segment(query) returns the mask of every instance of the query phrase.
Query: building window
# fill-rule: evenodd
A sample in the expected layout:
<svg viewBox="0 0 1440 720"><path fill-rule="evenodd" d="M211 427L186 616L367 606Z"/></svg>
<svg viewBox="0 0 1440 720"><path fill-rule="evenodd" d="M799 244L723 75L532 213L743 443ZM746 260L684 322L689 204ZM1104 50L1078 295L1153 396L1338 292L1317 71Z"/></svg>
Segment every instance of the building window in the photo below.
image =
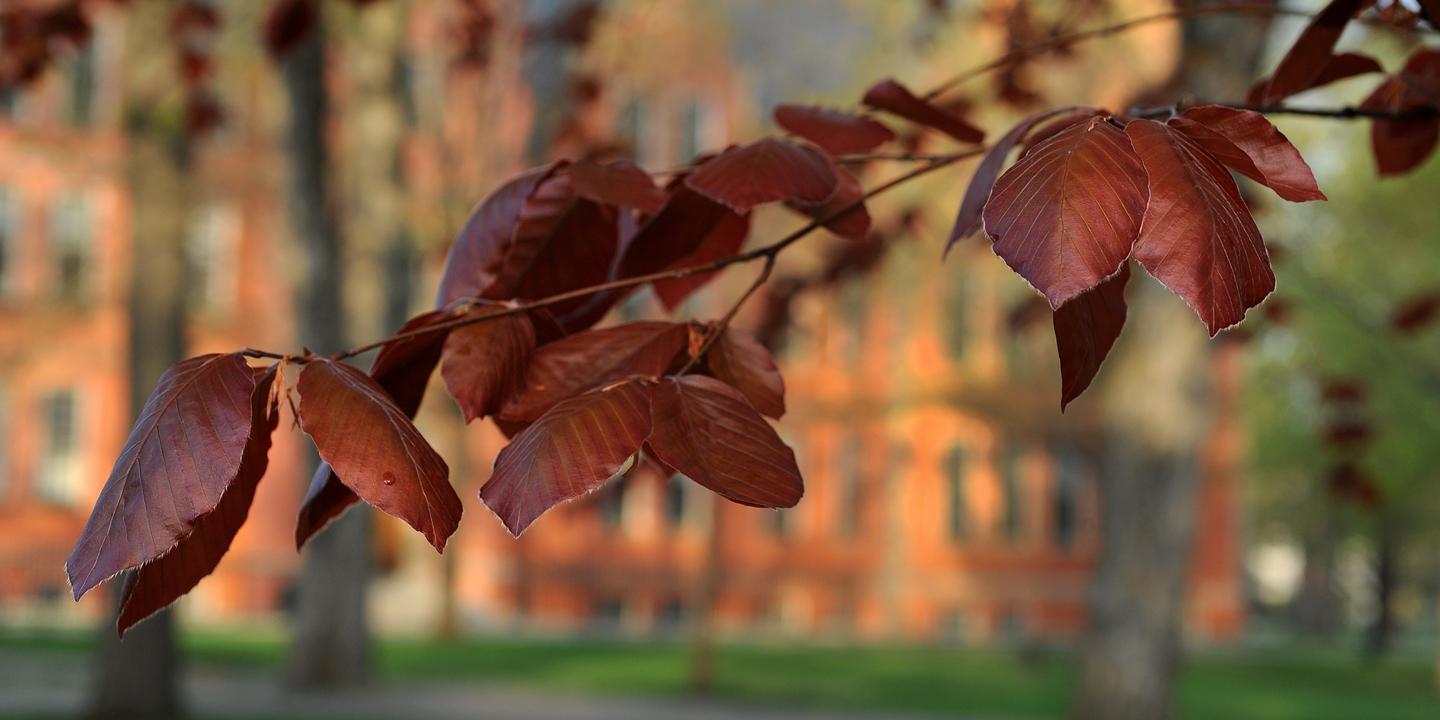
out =
<svg viewBox="0 0 1440 720"><path fill-rule="evenodd" d="M0 503L8 497L10 489L11 430L10 423L10 396L9 389L5 384L0 384Z"/></svg>
<svg viewBox="0 0 1440 720"><path fill-rule="evenodd" d="M1006 539L1013 542L1019 539L1023 533L1024 521L1023 495L1021 485L1021 453L1012 445L1004 450L1000 468L1003 500L1003 531Z"/></svg>
<svg viewBox="0 0 1440 720"><path fill-rule="evenodd" d="M96 70L94 41L81 44L66 66L67 92L67 120L73 127L84 128L90 127L93 122L96 91Z"/></svg>
<svg viewBox="0 0 1440 720"><path fill-rule="evenodd" d="M965 283L955 283L951 282L944 291L945 295L942 325L947 354L952 358L961 358L968 344L970 328L968 313L967 314L969 285Z"/></svg>
<svg viewBox="0 0 1440 720"><path fill-rule="evenodd" d="M623 527L626 478L622 476L614 479L598 493L596 500L602 522L609 528L618 529Z"/></svg>
<svg viewBox="0 0 1440 720"><path fill-rule="evenodd" d="M643 99L633 98L622 106L617 123L617 139L631 150L631 158L638 164L644 166L650 161L647 107Z"/></svg>
<svg viewBox="0 0 1440 720"><path fill-rule="evenodd" d="M710 147L713 140L713 110L709 103L702 101L692 101L682 109L680 117L680 133L679 162L688 162Z"/></svg>
<svg viewBox="0 0 1440 720"><path fill-rule="evenodd" d="M223 313L233 306L238 268L235 249L238 230L238 220L234 211L224 205L207 205L196 211L189 219L186 240L186 258L191 271L189 289L192 306L213 313Z"/></svg>
<svg viewBox="0 0 1440 720"><path fill-rule="evenodd" d="M17 193L8 187L0 186L0 298L7 298L15 294L16 266L19 246L20 206Z"/></svg>
<svg viewBox="0 0 1440 720"><path fill-rule="evenodd" d="M1053 493L1053 534L1056 547L1067 549L1073 546L1077 534L1079 497L1081 480L1081 466L1079 454L1071 447L1061 446L1056 449L1054 460Z"/></svg>
<svg viewBox="0 0 1440 720"><path fill-rule="evenodd" d="M76 395L73 389L66 388L46 393L41 399L41 424L44 430L43 451L39 460L36 488L38 497L46 502L67 505L77 503L81 496L82 468L82 443L80 442Z"/></svg>
<svg viewBox="0 0 1440 720"><path fill-rule="evenodd" d="M843 538L854 538L859 528L862 502L862 488L861 445L860 438L853 437L841 447L838 461L837 476L837 526L838 534Z"/></svg>
<svg viewBox="0 0 1440 720"><path fill-rule="evenodd" d="M67 193L58 199L52 210L51 236L56 273L56 296L65 301L83 300L88 289L93 233L93 215L89 196L77 193Z"/></svg>
<svg viewBox="0 0 1440 720"><path fill-rule="evenodd" d="M690 493L690 487L691 481L684 475L677 473L672 475L665 481L665 505L664 512L667 525L673 528L678 528L683 525L686 518L687 498Z"/></svg>
<svg viewBox="0 0 1440 720"><path fill-rule="evenodd" d="M968 453L965 448L958 445L949 450L944 458L948 500L947 507L947 535L952 542L959 542L965 540L969 531L969 510L967 502L967 491L969 467Z"/></svg>

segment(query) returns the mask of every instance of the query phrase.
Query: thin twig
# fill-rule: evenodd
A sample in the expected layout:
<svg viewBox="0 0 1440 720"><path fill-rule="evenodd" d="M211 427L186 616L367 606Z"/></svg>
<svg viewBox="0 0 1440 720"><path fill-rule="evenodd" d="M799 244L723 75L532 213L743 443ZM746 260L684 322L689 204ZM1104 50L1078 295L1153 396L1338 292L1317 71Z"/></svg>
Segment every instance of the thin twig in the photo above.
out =
<svg viewBox="0 0 1440 720"><path fill-rule="evenodd" d="M1404 110L1369 109L1355 106L1346 106L1330 108L1284 105L1267 105L1238 102L1213 102L1205 101L1188 104L1190 106L1208 104L1220 105L1232 108L1253 111L1268 115L1295 115L1341 119L1372 119L1405 120L1432 118L1437 117L1437 109L1433 107L1422 107ZM1130 109L1127 114L1137 117L1171 116L1182 111L1183 107L1176 105L1140 107Z"/></svg>
<svg viewBox="0 0 1440 720"><path fill-rule="evenodd" d="M966 82L1022 60L1057 50L1076 43L1120 33L1150 24L1208 15L1249 15L1275 17L1282 16L1312 18L1314 12L1265 4L1237 3L1180 7L1169 11L1133 18L1102 27L1059 35L1033 44L1015 48L992 60L965 70L948 78L923 95L923 99L932 100ZM1415 27L1413 32L1434 32Z"/></svg>

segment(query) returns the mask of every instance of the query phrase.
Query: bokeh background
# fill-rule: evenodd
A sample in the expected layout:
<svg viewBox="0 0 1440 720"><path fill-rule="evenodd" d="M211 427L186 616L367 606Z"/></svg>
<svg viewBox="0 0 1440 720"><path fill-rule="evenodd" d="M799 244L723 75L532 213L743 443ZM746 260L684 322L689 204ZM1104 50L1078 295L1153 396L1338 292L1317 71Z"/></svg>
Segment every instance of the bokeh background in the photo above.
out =
<svg viewBox="0 0 1440 720"><path fill-rule="evenodd" d="M786 255L773 282L739 318L780 356L791 409L779 426L807 477L805 501L783 513L730 506L682 479L639 474L548 514L516 541L475 498L504 439L488 422L466 427L442 390L433 387L417 422L449 462L467 517L443 556L395 519L357 509L318 551L349 560L326 575L294 552L293 519L309 478L304 437L282 425L248 524L217 571L175 608L180 656L168 666L193 717L1060 717L1076 684L1075 647L1084 634L1106 510L1100 475L1107 401L1126 392L1100 387L1061 416L1054 344L1033 293L976 239L938 259L971 165L962 165L873 201L874 235L864 242L817 236ZM0 100L0 717L71 717L89 707L113 636L106 591L73 603L61 568L134 418L135 329L155 326L131 287L174 275L146 245L170 230L184 235L186 352L298 348L309 326L325 321L349 345L381 336L429 304L446 248L473 205L508 175L557 157L627 156L656 171L775 130L768 113L780 101L853 107L866 86L891 74L920 89L1046 35L1169 10L1165 0L1050 2L910 0L386 0L361 7L326 0L320 41L296 52L324 52L323 196L296 191L297 158L316 146L295 132L293 83L260 41L265 2L218 3L224 22L202 45L211 62L196 106L196 79L176 80L174 33L147 0L95 6L93 39ZM1440 286L1438 163L1401 180L1376 181L1364 123L1283 118L1280 124L1309 160L1330 202L1283 207L1271 197L1251 197L1277 261L1278 293L1202 355L1205 414L1186 508L1195 539L1169 559L1184 568L1179 704L1183 718L1440 717L1437 662L1440 418L1440 327L1394 324L1397 307ZM1087 43L961 87L973 118L996 134L1030 109L1081 102L1120 109L1236 50L1168 21ZM1217 70L1209 99L1239 99L1300 31L1303 19L1249 20L1258 65ZM750 277L736 270L687 301L681 316L720 313ZM1345 37L1395 67L1414 37L1358 27ZM317 254L295 225L320 203L332 210L335 253ZM1195 322L1124 340L1182 354L1204 330ZM1121 361L1103 369L1101 382L1144 395L1147 370ZM777 237L800 223L782 209L759 210L751 240ZM1303 96L1310 104L1347 104L1370 89L1362 78ZM340 283L339 316L316 319L312 292L321 277ZM615 310L617 320L661 315L648 291ZM1183 396L1146 399L1181 424L1193 411ZM915 152L946 150L948 141L918 134L903 140ZM343 611L305 601L328 588L348 599ZM877 161L860 172L867 186L900 171ZM1153 512L1140 502L1110 508L1114 520Z"/></svg>

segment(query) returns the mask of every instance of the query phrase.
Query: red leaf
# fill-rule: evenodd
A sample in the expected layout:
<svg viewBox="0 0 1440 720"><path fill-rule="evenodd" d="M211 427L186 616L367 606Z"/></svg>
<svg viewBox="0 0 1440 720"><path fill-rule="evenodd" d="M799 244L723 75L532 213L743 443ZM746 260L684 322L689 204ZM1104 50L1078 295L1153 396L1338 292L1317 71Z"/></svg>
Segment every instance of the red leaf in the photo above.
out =
<svg viewBox="0 0 1440 720"><path fill-rule="evenodd" d="M793 201L787 202L787 206L815 220L823 220L836 216L824 223L825 227L838 236L853 239L863 239L868 233L871 226L871 218L863 202L865 191L856 178L850 173L837 165L833 168L838 179L834 192L823 202L816 204L810 204ZM847 211L852 205L856 206Z"/></svg>
<svg viewBox="0 0 1440 720"><path fill-rule="evenodd" d="M1383 68L1378 61L1369 56L1357 53L1341 53L1332 56L1325 62L1324 66L1308 87L1301 90L1308 90L1359 75L1375 72L1383 72ZM1247 102L1254 104L1265 104L1265 97L1270 81L1268 77L1252 86L1247 95Z"/></svg>
<svg viewBox="0 0 1440 720"><path fill-rule="evenodd" d="M717 157L705 163L684 180L690 188L741 213L745 213L757 205L782 200L795 200L811 203L824 202L836 188L837 178L828 157L809 147L773 138L765 138L746 145L729 148Z"/></svg>
<svg viewBox="0 0 1440 720"><path fill-rule="evenodd" d="M1403 334L1413 334L1423 329L1440 317L1440 292L1427 292L1411 298L1396 308L1391 317L1391 325L1397 331Z"/></svg>
<svg viewBox="0 0 1440 720"><path fill-rule="evenodd" d="M703 486L732 501L746 505L771 508L794 507L803 495L803 482L792 451L739 391L718 380L702 376L665 377L651 393L653 428L648 444L655 457Z"/></svg>
<svg viewBox="0 0 1440 720"><path fill-rule="evenodd" d="M250 400L258 380L240 353L205 355L185 360L168 369L160 378L119 455L78 542L66 562L66 571L75 599L117 573L150 562L170 551L178 541L193 531L198 518L214 510L239 473L251 430L252 412Z"/></svg>
<svg viewBox="0 0 1440 720"><path fill-rule="evenodd" d="M514 237L507 249L494 287L486 294L493 298L514 298L538 299L562 292L601 283L609 279L612 262L618 249L618 218L614 208L576 197L570 175L554 175L540 183L525 202L514 229ZM587 298L578 298L549 308L564 322L563 315L584 305Z"/></svg>
<svg viewBox="0 0 1440 720"><path fill-rule="evenodd" d="M297 551L345 511L360 501L360 497L338 479L331 465L322 461L316 469L301 505L297 520L295 538Z"/></svg>
<svg viewBox="0 0 1440 720"><path fill-rule="evenodd" d="M946 254L961 239L969 236L981 229L983 211L1002 168L1009 154L1037 124L1062 113L1077 111L1075 107L1037 113L1023 119L1013 127L992 146L975 171L958 211L957 217L945 249ZM1093 115L1093 111L1078 111L1076 117L1082 118Z"/></svg>
<svg viewBox="0 0 1440 720"><path fill-rule="evenodd" d="M448 389L462 410L467 422L496 413L510 394L523 386L527 361L536 343L534 329L529 319L523 314L518 313L455 328L445 342L441 373ZM472 311L472 315L486 315L495 313L497 308L483 307Z"/></svg>
<svg viewBox="0 0 1440 720"><path fill-rule="evenodd" d="M275 0L267 12L262 25L262 34L265 45L272 58L280 59L304 43L317 28L319 21L319 12L312 0Z"/></svg>
<svg viewBox="0 0 1440 720"><path fill-rule="evenodd" d="M439 361L449 330L435 331L385 345L378 353L368 373L386 392L398 408L411 418L417 413L436 365ZM360 499L337 478L328 463L321 463L314 474L297 519L295 547L300 548L312 537ZM396 333L401 334L453 319L448 311L438 310L423 313L407 321Z"/></svg>
<svg viewBox="0 0 1440 720"><path fill-rule="evenodd" d="M1421 49L1412 55L1401 72L1388 78L1361 105L1363 109L1402 112L1432 111L1431 117L1397 120L1376 119L1372 121L1372 145L1380 176L1392 176L1406 173L1422 164L1434 150L1440 139L1440 117L1432 116L1440 106L1440 51Z"/></svg>
<svg viewBox="0 0 1440 720"><path fill-rule="evenodd" d="M1206 324L1211 336L1239 322L1249 308L1259 304L1274 288L1275 282L1263 241L1229 171L1194 140L1166 125L1150 120L1135 120L1125 129L1149 176L1150 203L1139 238L1134 247L1134 257L1156 278L1182 298Z"/></svg>
<svg viewBox="0 0 1440 720"><path fill-rule="evenodd" d="M741 392L755 409L764 415L778 419L785 413L784 381L770 353L752 335L728 326L707 352L704 362L711 375Z"/></svg>
<svg viewBox="0 0 1440 720"><path fill-rule="evenodd" d="M654 273L670 266L695 251L726 216L736 216L725 206L689 189L682 180L671 184L667 201L659 212L646 220L628 244L621 263L620 277L632 277Z"/></svg>
<svg viewBox="0 0 1440 720"><path fill-rule="evenodd" d="M272 434L279 421L278 398L272 397L270 392L277 374L274 366L267 369L253 369L258 378L250 397L249 434L235 478L225 487L215 509L196 518L192 532L179 539L175 546L159 558L142 565L127 578L122 594L118 631L122 638L128 628L175 601L213 571L228 550L235 536L245 521L257 487L266 470Z"/></svg>
<svg viewBox="0 0 1440 720"><path fill-rule="evenodd" d="M1215 105L1207 105L1187 109L1181 117L1170 120L1169 124L1184 133L1217 159L1234 170L1270 188L1284 199L1295 202L1327 199L1316 183L1312 172L1298 151L1282 133L1260 113Z"/></svg>
<svg viewBox="0 0 1440 720"><path fill-rule="evenodd" d="M749 215L729 213L721 217L720 223L709 233L692 253L672 264L670 270L698 266L736 255L743 246L749 233L750 223ZM715 271L656 281L652 283L654 290L667 310L673 310L692 294L717 276L719 271Z"/></svg>
<svg viewBox="0 0 1440 720"><path fill-rule="evenodd" d="M401 519L423 534L437 550L443 550L447 538L456 530L463 507L448 481L448 467L379 384L353 367L324 358L315 358L306 364L297 385L301 398L299 413L300 427L310 436L323 460L330 464L339 480L370 504Z"/></svg>
<svg viewBox="0 0 1440 720"><path fill-rule="evenodd" d="M638 209L647 213L657 213L667 199L665 193L655 186L649 174L630 161L621 160L604 164L588 161L576 161L569 168L573 181L574 193L600 203Z"/></svg>
<svg viewBox="0 0 1440 720"><path fill-rule="evenodd" d="M625 460L636 453L650 432L650 408L646 390L638 382L631 381L576 396L556 405L518 435L497 457L493 474L480 491L480 498L517 538L535 519L552 507L595 490L620 471Z"/></svg>
<svg viewBox="0 0 1440 720"><path fill-rule="evenodd" d="M510 399L500 413L500 419L513 422L533 422L561 401L595 388L634 376L660 376L683 356L688 338L688 326L669 322L642 321L581 332L542 346L533 355L526 373L524 391Z"/></svg>
<svg viewBox="0 0 1440 720"><path fill-rule="evenodd" d="M1122 131L1099 116L1084 124L1074 125L1036 146L998 179L984 210L984 225L998 255L1047 298L1054 309L1120 271L1139 232L1147 201L1145 172Z"/></svg>
<svg viewBox="0 0 1440 720"><path fill-rule="evenodd" d="M479 297L495 282L501 263L510 244L523 207L536 186L555 171L556 165L531 170L510 180L485 198L474 210L449 251L439 288L436 307L443 308L462 298Z"/></svg>
<svg viewBox="0 0 1440 720"><path fill-rule="evenodd" d="M778 105L773 112L774 121L783 129L815 144L834 155L866 153L885 143L895 139L895 133L884 125L870 118L846 112L821 107L792 105Z"/></svg>
<svg viewBox="0 0 1440 720"><path fill-rule="evenodd" d="M867 106L888 112L916 123L939 131L961 142L968 143L978 143L984 140L984 133L957 113L929 102L916 96L908 89L893 79L886 79L869 88L861 101Z"/></svg>
<svg viewBox="0 0 1440 720"><path fill-rule="evenodd" d="M1063 412L1067 405L1082 394L1092 382L1122 329L1126 318L1127 310L1124 294L1130 275L1128 262L1118 273L1095 288L1067 302L1053 313L1053 324L1061 368L1062 389L1061 408Z"/></svg>
<svg viewBox="0 0 1440 720"><path fill-rule="evenodd" d="M1314 17L1278 65L1264 91L1261 102L1266 104L1277 102L1292 95L1315 86L1317 80L1325 70L1336 43L1351 19L1374 0L1333 0Z"/></svg>

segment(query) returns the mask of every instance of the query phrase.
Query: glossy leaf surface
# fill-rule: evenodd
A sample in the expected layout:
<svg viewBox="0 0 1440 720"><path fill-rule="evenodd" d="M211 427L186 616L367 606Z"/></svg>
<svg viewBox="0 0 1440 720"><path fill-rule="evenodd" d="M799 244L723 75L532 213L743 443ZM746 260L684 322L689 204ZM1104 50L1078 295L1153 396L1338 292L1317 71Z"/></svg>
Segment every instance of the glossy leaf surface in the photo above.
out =
<svg viewBox="0 0 1440 720"><path fill-rule="evenodd" d="M774 108L773 117L778 126L836 155L867 153L895 138L894 132L883 124L870 118L843 111L813 106L781 105Z"/></svg>
<svg viewBox="0 0 1440 720"><path fill-rule="evenodd" d="M733 147L705 163L684 180L690 188L741 213L747 212L755 206L770 202L792 200L813 204L825 201L836 188L837 178L828 159L815 149L780 139L766 138L741 146Z"/></svg>
<svg viewBox="0 0 1440 720"><path fill-rule="evenodd" d="M353 367L318 357L306 364L297 384L300 395L299 417L301 428L311 437L322 459L330 464L339 480L366 502L410 524L440 551L458 526L462 506L448 479L448 468L443 459L431 448L405 414L373 379Z"/></svg>
<svg viewBox="0 0 1440 720"><path fill-rule="evenodd" d="M983 213L985 231L993 240L995 253L1045 296L1055 309L1119 271L1138 236L1148 197L1145 172L1122 131L1098 116L1087 123L1075 124L1035 147L998 179Z"/></svg>
<svg viewBox="0 0 1440 720"><path fill-rule="evenodd" d="M1062 390L1061 411L1088 388L1123 328L1127 312L1124 294L1130 275L1128 262L1118 274L1091 290L1071 300L1053 312L1053 326L1061 368Z"/></svg>
<svg viewBox="0 0 1440 720"><path fill-rule="evenodd" d="M162 375L136 422L116 462L77 543L66 563L66 572L75 598L120 572L150 562L171 550L179 540L194 531L197 518L212 511L240 472L251 429L252 413L251 397L258 380L240 353L202 355L179 362Z"/></svg>
<svg viewBox="0 0 1440 720"><path fill-rule="evenodd" d="M793 507L803 495L803 483L792 451L738 390L718 380L703 376L665 377L652 392L652 432L648 445L660 461L727 499L750 506L774 508Z"/></svg>
<svg viewBox="0 0 1440 720"><path fill-rule="evenodd" d="M1187 135L1156 121L1136 120L1125 129L1149 174L1150 205L1133 255L1149 272L1184 300L1205 323L1211 336L1239 322L1249 308L1259 304L1274 288L1275 280L1262 238L1228 170Z"/></svg>
<svg viewBox="0 0 1440 720"><path fill-rule="evenodd" d="M626 460L637 452L651 431L648 390L632 380L607 388L599 389L562 401L521 432L497 456L494 472L481 490L480 497L513 535L518 536L538 517L557 504L591 493L620 471Z"/></svg>

